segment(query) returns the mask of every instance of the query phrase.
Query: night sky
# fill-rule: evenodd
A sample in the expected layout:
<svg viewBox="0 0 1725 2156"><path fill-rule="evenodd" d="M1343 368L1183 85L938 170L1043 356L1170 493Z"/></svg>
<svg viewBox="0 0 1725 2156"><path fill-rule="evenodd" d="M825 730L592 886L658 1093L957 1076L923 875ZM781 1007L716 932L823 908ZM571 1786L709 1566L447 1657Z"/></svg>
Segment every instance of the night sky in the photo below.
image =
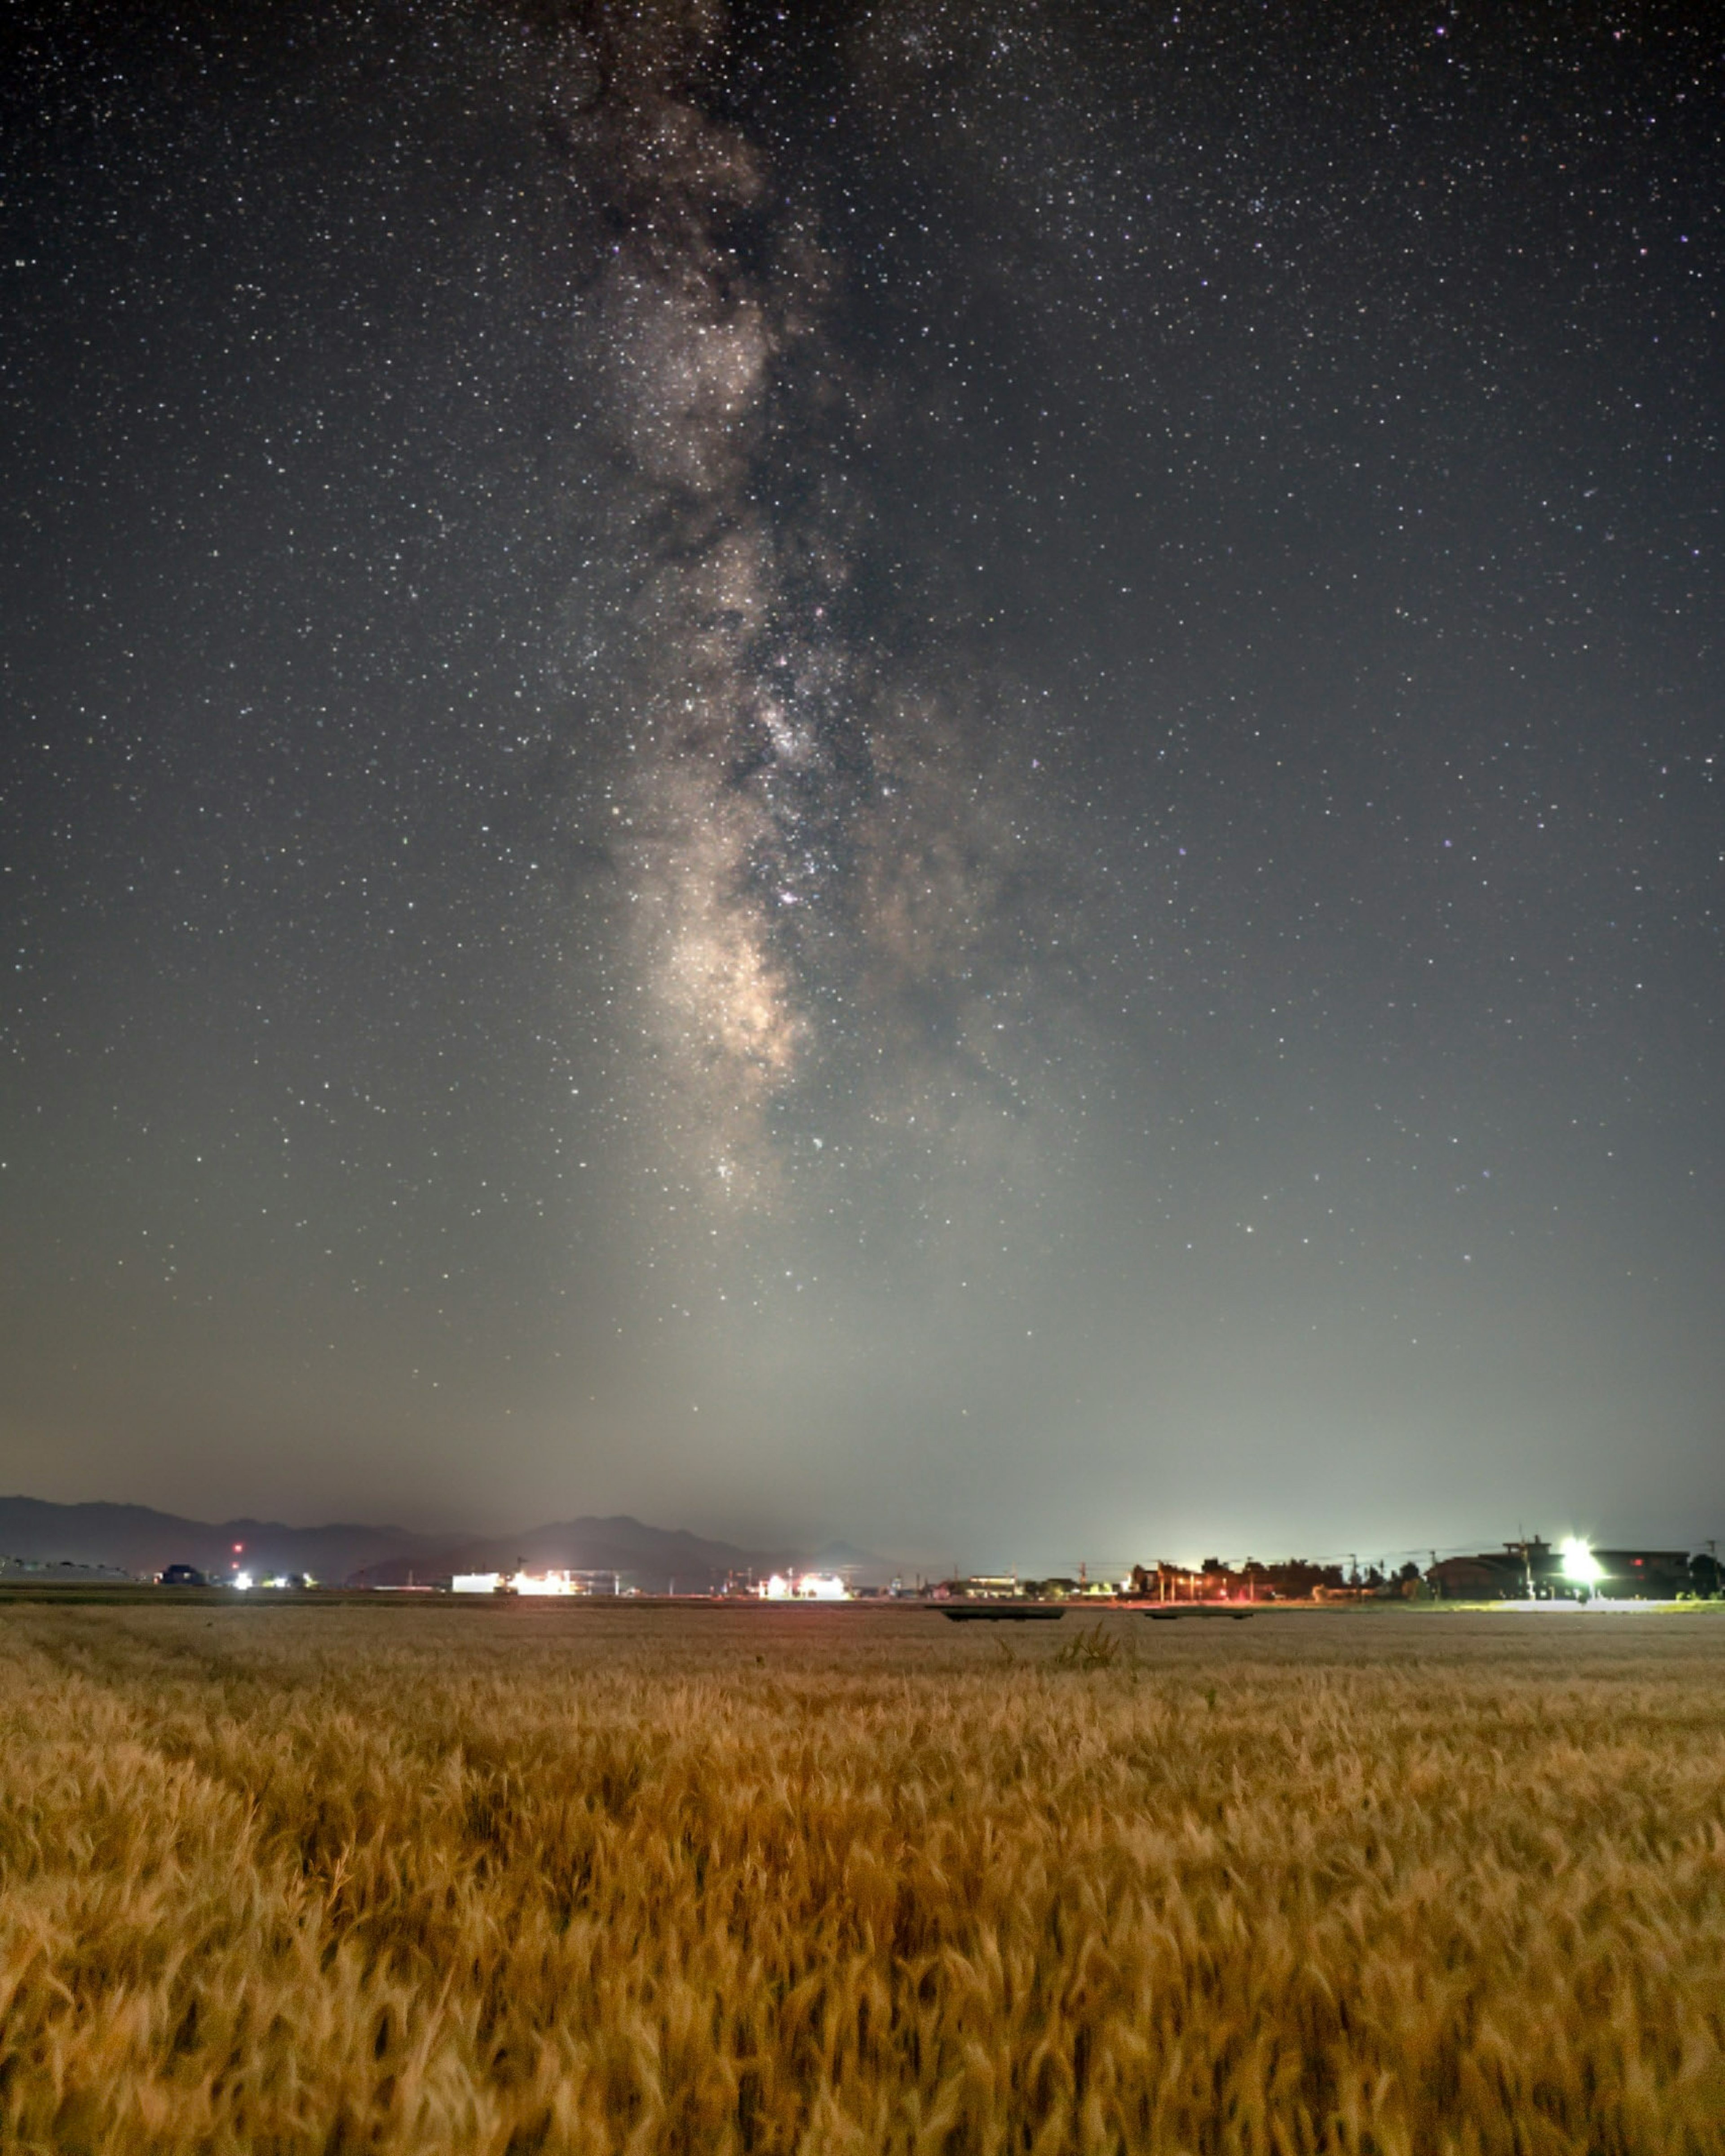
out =
<svg viewBox="0 0 1725 2156"><path fill-rule="evenodd" d="M886 1L874 7L23 5L4 87L0 831L0 1486L41 1496L490 1529L611 1510L745 1540L832 1536L942 1568L1451 1548L1537 1529L1681 1543L1725 1532L1720 527L1721 50L1695 8Z"/></svg>

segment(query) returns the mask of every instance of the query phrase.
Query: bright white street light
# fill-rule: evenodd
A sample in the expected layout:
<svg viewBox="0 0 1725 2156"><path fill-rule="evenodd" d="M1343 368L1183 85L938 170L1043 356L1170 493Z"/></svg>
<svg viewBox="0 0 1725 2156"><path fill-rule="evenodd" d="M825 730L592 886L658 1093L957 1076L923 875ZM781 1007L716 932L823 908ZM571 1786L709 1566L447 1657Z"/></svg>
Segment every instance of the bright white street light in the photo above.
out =
<svg viewBox="0 0 1725 2156"><path fill-rule="evenodd" d="M1572 1536L1565 1538L1560 1546L1561 1567L1564 1578L1573 1584L1590 1589L1595 1586L1603 1576L1603 1571L1587 1542L1580 1537Z"/></svg>

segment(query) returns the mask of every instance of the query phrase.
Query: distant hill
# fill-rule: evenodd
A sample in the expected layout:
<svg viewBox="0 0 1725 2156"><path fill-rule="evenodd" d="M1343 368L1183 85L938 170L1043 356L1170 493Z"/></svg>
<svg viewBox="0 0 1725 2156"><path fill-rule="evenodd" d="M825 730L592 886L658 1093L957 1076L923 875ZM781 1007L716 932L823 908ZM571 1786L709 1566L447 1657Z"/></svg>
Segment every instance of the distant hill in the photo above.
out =
<svg viewBox="0 0 1725 2156"><path fill-rule="evenodd" d="M150 1576L173 1563L187 1563L208 1573L224 1575L238 1563L254 1573L305 1573L324 1580L340 1581L360 1568L394 1558L434 1558L450 1538L424 1536L399 1527L344 1524L303 1528L245 1518L213 1523L184 1518L144 1507L99 1502L64 1506L21 1496L0 1497L0 1558L117 1568L128 1573ZM234 1557L234 1543L244 1543L243 1556Z"/></svg>
<svg viewBox="0 0 1725 2156"><path fill-rule="evenodd" d="M240 1564L255 1575L305 1573L326 1582L380 1585L446 1578L454 1571L557 1568L615 1573L643 1591L699 1590L721 1584L730 1573L767 1572L806 1562L792 1551L755 1550L646 1524L629 1516L582 1517L497 1537L423 1533L395 1527L341 1523L308 1528L248 1519L207 1523L138 1506L95 1503L64 1506L26 1497L0 1497L0 1559L110 1568L146 1578L177 1562L223 1577ZM844 1545L845 1557L875 1572L879 1563Z"/></svg>
<svg viewBox="0 0 1725 2156"><path fill-rule="evenodd" d="M843 1540L829 1542L815 1552L807 1562L808 1570L841 1573L855 1584L884 1586L901 1569L897 1565Z"/></svg>

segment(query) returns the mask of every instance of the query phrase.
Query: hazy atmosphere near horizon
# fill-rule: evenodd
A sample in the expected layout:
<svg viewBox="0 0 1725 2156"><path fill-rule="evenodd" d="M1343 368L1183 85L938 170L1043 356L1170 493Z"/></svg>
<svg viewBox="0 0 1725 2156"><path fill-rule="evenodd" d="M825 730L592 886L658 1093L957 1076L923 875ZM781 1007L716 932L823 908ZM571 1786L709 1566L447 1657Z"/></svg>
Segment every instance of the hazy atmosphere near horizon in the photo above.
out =
<svg viewBox="0 0 1725 2156"><path fill-rule="evenodd" d="M0 1489L225 1513L487 1528L611 1511L753 1543L794 1536L974 1566L1455 1545L1532 1529L1684 1543L1722 1532L1721 923L1720 49L1693 8L880 2L879 5L24 5L5 83L0 654Z"/></svg>

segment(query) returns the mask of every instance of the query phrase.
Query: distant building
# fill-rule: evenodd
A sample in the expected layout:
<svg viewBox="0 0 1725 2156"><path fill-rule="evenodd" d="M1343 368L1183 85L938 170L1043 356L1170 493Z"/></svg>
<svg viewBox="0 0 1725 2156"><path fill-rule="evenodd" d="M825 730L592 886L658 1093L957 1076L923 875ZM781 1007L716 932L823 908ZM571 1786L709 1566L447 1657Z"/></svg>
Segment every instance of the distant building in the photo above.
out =
<svg viewBox="0 0 1725 2156"><path fill-rule="evenodd" d="M1591 1553L1601 1574L1593 1592L1601 1598L1610 1599L1671 1599L1696 1591L1697 1579L1687 1551L1595 1549Z"/></svg>
<svg viewBox="0 0 1725 2156"><path fill-rule="evenodd" d="M521 1568L511 1575L495 1571L454 1574L450 1589L456 1594L511 1594L531 1597L573 1597L597 1593L616 1594L619 1588L618 1576L613 1572L597 1573L555 1569L536 1574Z"/></svg>
<svg viewBox="0 0 1725 2156"><path fill-rule="evenodd" d="M1256 1587L1248 1576L1235 1573L1214 1558L1205 1559L1201 1568L1195 1571L1162 1559L1153 1565L1134 1564L1129 1578L1120 1584L1118 1592L1132 1599L1162 1603L1184 1603L1254 1599ZM1104 1583L1098 1588L1085 1584L1081 1588L1081 1593L1115 1592Z"/></svg>
<svg viewBox="0 0 1725 2156"><path fill-rule="evenodd" d="M1427 1584L1436 1599L1455 1600L1542 1599L1573 1597L1575 1587L1563 1576L1562 1553L1538 1536L1505 1543L1500 1551L1450 1556L1435 1562L1424 1575Z"/></svg>
<svg viewBox="0 0 1725 2156"><path fill-rule="evenodd" d="M757 1585L759 1598L773 1601L793 1600L837 1601L849 1599L850 1591L846 1581L839 1574L812 1573L796 1574L773 1573Z"/></svg>
<svg viewBox="0 0 1725 2156"><path fill-rule="evenodd" d="M158 1577L157 1584L167 1587L203 1588L209 1584L205 1574L197 1568L189 1564L178 1563L168 1565Z"/></svg>
<svg viewBox="0 0 1725 2156"><path fill-rule="evenodd" d="M1588 1585L1565 1573L1563 1551L1535 1537L1506 1543L1501 1551L1451 1556L1435 1561L1425 1574L1425 1582L1438 1599L1457 1600L1576 1599L1589 1595L1603 1600L1641 1599L1667 1600L1698 1591L1702 1577L1685 1550L1590 1549L1597 1575Z"/></svg>
<svg viewBox="0 0 1725 2156"><path fill-rule="evenodd" d="M1434 1563L1424 1576L1435 1597L1440 1599L1474 1601L1511 1599L1526 1593L1525 1584L1513 1566L1495 1554L1455 1555Z"/></svg>

